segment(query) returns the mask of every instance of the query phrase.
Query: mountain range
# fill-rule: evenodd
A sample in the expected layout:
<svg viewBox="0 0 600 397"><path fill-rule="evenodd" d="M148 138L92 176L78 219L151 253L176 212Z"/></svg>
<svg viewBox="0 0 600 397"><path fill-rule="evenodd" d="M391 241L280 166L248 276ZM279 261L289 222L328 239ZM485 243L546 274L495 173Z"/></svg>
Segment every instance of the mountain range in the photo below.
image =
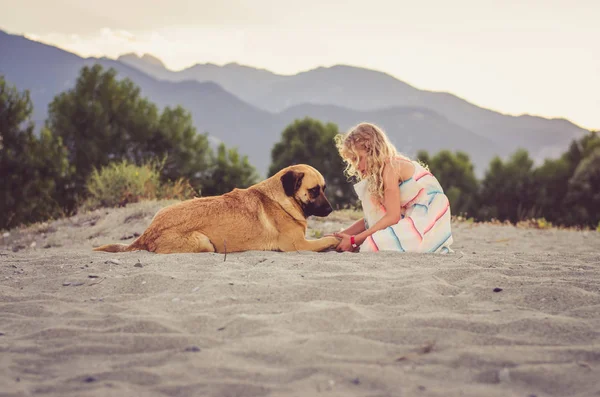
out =
<svg viewBox="0 0 600 397"><path fill-rule="evenodd" d="M101 58L84 58L59 48L0 31L0 73L20 90L29 89L34 106L34 119L40 126L46 118L48 105L57 94L73 87L81 67L97 63L115 69L121 78L129 78L140 87L142 94L160 107L180 105L190 111L198 132L208 132L214 140L223 142L230 147L237 147L265 177L270 162L272 146L279 140L284 128L296 119L308 116L327 122L335 122L342 131L361 121L370 121L382 126L402 153L413 155L422 148L433 154L442 149L461 150L471 155L478 176L482 176L493 156L507 156L519 148L526 148L535 160L558 155L566 150L571 140L579 138L588 131L565 119L549 119L530 115L512 116L479 107L450 93L420 90L383 72L345 65L318 68L290 76L276 74L266 70L232 63L221 66L210 64L198 64L180 71L169 70L158 58L148 55L124 54L117 59Z"/></svg>

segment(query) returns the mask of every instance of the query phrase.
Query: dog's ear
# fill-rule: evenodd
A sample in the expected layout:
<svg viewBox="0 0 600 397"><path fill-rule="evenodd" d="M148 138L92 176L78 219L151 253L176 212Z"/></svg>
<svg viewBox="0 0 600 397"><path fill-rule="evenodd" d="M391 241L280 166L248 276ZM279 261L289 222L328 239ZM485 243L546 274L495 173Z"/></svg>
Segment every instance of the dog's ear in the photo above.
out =
<svg viewBox="0 0 600 397"><path fill-rule="evenodd" d="M296 191L300 188L304 174L300 172L289 171L281 176L281 180L285 194L288 196L293 196Z"/></svg>

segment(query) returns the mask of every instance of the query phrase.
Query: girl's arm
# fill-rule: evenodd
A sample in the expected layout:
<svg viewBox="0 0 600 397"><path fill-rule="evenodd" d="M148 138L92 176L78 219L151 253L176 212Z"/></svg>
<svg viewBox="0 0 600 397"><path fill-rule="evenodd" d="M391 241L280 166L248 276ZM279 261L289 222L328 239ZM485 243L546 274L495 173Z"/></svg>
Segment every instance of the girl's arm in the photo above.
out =
<svg viewBox="0 0 600 397"><path fill-rule="evenodd" d="M340 232L341 234L354 235L358 234L364 231L365 231L365 225L364 218L361 218L361 219L357 221L350 226L344 230Z"/></svg>
<svg viewBox="0 0 600 397"><path fill-rule="evenodd" d="M414 172L414 167L411 163L407 163L409 167L405 166L406 163L400 163L400 167L399 174L395 173L392 167L385 167L383 175L384 181L384 205L386 209L386 214L377 222L367 230L364 229L364 222L362 226L362 230L355 234L358 231L358 225L356 230L352 228L359 222L342 232L334 234L342 239L337 248L338 251L350 251L354 250L350 242L350 236L355 235L355 243L360 246L368 237L377 231L384 229L399 222L401 218L402 209L400 203L400 192L398 188L399 175L403 180L410 178Z"/></svg>
<svg viewBox="0 0 600 397"><path fill-rule="evenodd" d="M398 186L398 175L394 172L393 168L386 165L383 172L384 188L384 206L386 209L386 213L381 219L368 229L361 232L355 235L355 240L357 245L362 244L369 236L378 231L386 228L399 222L401 215L400 192ZM351 235L353 233L347 233Z"/></svg>

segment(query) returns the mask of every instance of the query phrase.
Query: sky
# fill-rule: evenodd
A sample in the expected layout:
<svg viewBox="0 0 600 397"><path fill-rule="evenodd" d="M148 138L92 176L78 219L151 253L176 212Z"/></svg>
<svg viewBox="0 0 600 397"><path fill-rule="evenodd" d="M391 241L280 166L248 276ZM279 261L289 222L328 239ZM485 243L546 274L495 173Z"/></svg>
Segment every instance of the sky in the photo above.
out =
<svg viewBox="0 0 600 397"><path fill-rule="evenodd" d="M124 53L151 54L159 58L172 70L180 70L198 63L224 64L234 62L288 75L322 66L343 64L369 68L385 72L420 89L450 92L480 106L508 114L529 114L552 118L565 118L587 129L600 129L600 0L448 0L394 1L372 0L306 0L300 1L278 0L101 0L0 0L0 29L60 47L83 56L106 56L115 58Z"/></svg>

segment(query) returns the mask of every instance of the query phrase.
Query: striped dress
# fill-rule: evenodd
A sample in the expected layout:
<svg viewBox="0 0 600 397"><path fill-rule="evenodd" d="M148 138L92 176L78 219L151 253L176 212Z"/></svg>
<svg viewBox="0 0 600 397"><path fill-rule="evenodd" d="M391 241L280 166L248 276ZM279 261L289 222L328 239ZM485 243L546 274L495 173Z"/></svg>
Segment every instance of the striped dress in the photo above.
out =
<svg viewBox="0 0 600 397"><path fill-rule="evenodd" d="M360 247L360 252L394 251L407 252L423 252L444 253L453 252L450 247L453 241L451 230L451 214L449 201L437 179L426 169L417 162L412 161L415 167L415 171L412 177L399 184L401 205L404 210L401 220L396 224L374 233L363 242ZM363 180L353 186L362 204L366 228L376 223L385 213L385 207L376 203L369 194L367 188L367 180Z"/></svg>

